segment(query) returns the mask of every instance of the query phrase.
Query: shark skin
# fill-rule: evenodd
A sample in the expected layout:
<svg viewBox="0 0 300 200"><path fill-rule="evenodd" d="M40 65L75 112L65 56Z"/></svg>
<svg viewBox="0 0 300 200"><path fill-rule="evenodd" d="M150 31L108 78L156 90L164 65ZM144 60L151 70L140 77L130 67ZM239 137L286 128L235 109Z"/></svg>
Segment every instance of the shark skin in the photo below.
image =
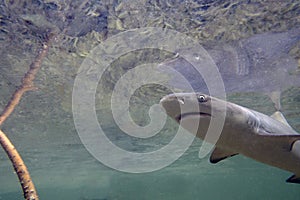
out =
<svg viewBox="0 0 300 200"><path fill-rule="evenodd" d="M280 93L288 88L293 86L300 87L300 78L298 62L287 53L300 41L300 27L288 31L280 33L273 33L271 32L255 35L249 38L238 41L233 41L227 44L218 44L217 42L203 45L215 63L219 71L224 83L226 93L245 92L256 92L268 94L279 111L280 109ZM173 58L159 64L158 69L168 75L169 79L166 84L171 87L179 89L183 92L198 92L209 93L208 89L203 78L196 68L180 56L182 51L189 52L189 49L179 50L177 55ZM180 77L179 74L188 80L194 91L192 91L184 83ZM203 62L203 66L196 66L202 70L208 70L208 66Z"/></svg>
<svg viewBox="0 0 300 200"><path fill-rule="evenodd" d="M166 113L184 128L201 139L207 138L206 133L209 125L213 118L217 120L223 120L218 116L225 115L225 121L220 136L215 144L215 148L210 157L210 162L215 163L232 156L240 154L258 161L293 173L294 175L287 179L287 182L300 184L300 135L288 125L282 114L278 111L271 116L266 115L239 105L200 93L176 93L165 96L161 99L160 104L164 108ZM196 124L197 126L196 130L190 127ZM200 109L195 111L195 104Z"/></svg>

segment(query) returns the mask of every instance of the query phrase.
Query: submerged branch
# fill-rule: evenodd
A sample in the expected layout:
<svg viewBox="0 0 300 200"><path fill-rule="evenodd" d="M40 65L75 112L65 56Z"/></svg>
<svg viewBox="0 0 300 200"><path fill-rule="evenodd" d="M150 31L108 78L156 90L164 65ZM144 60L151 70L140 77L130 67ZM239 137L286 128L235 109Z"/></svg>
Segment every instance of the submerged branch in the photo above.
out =
<svg viewBox="0 0 300 200"><path fill-rule="evenodd" d="M3 131L0 130L0 143L3 148L11 161L15 171L19 179L23 192L25 200L37 200L39 199L34 185L32 181L28 170L24 162L14 146L10 141ZM26 91L35 90L33 82L34 78L41 66L42 61L47 54L51 38L49 37L46 43L43 44L43 48L40 50L38 55L30 66L30 68L24 77L22 81L22 85L16 90L9 102L2 113L0 117L0 126L7 118L13 111L20 101L22 96Z"/></svg>
<svg viewBox="0 0 300 200"><path fill-rule="evenodd" d="M23 94L27 91L36 89L33 85L33 81L37 72L40 69L42 61L47 54L48 50L48 44L50 42L48 42L44 44L43 43L43 47L34 61L31 65L29 70L25 75L22 81L22 85L17 89L10 100L8 104L5 108L0 117L0 125L4 124L3 123L7 118L13 111L16 106L19 102Z"/></svg>
<svg viewBox="0 0 300 200"><path fill-rule="evenodd" d="M15 171L18 176L20 182L23 190L24 198L27 200L37 200L39 199L34 185L32 181L28 170L25 164L20 155L14 146L11 142L7 137L4 132L0 130L0 143L3 148L7 154L13 165Z"/></svg>

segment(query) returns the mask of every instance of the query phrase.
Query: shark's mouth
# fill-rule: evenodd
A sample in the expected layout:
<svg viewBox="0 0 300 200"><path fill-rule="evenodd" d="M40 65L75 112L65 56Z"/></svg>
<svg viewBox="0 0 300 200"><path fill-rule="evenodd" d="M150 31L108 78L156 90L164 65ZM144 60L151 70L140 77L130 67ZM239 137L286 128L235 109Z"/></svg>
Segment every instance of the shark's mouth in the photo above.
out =
<svg viewBox="0 0 300 200"><path fill-rule="evenodd" d="M176 119L178 122L185 118L189 116L194 116L207 117L211 117L211 114L202 112L189 112L191 113L186 113L178 115L176 118Z"/></svg>

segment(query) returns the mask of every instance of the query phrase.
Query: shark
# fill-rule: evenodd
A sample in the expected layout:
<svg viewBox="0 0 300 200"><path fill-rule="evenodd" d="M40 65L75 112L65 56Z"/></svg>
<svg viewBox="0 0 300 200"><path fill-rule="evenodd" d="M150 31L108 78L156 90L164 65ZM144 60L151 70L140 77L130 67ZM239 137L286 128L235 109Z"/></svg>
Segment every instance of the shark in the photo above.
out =
<svg viewBox="0 0 300 200"><path fill-rule="evenodd" d="M273 115L269 116L264 114L241 106L215 97L200 93L175 93L165 96L160 100L160 104L164 109L167 115L173 119L189 132L193 134L197 137L208 142L212 142L206 135L210 126L216 126L212 121L218 122L223 121L221 131L214 143L214 148L209 159L211 163L217 163L227 158L240 154L265 164L279 168L294 173L285 182L300 184L300 134L293 129L287 122L283 115L280 111L276 111Z"/></svg>
<svg viewBox="0 0 300 200"><path fill-rule="evenodd" d="M268 32L254 35L248 38L243 39L226 43L215 42L203 43L202 45L215 63L224 83L225 89L227 94L239 92L255 92L268 94L278 110L281 110L280 99L281 92L290 87L300 87L299 61L289 55L289 51L300 41L300 26L285 32ZM178 89L183 92L200 92L209 93L208 88L201 74L196 70L194 66L182 57L183 52L189 52L189 49L178 49L177 54L172 58L166 60L158 65L158 69L162 71L170 77L166 84L171 87ZM193 89L193 91L190 90L179 76L180 74L189 82ZM209 66L205 63L199 66L202 70L209 70ZM191 56L196 53L190 50Z"/></svg>

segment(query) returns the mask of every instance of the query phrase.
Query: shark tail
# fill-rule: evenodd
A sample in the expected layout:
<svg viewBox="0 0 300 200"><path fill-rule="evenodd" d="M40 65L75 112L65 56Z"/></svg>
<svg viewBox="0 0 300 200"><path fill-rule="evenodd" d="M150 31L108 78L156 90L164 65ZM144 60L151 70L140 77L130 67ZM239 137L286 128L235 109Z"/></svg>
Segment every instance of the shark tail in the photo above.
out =
<svg viewBox="0 0 300 200"><path fill-rule="evenodd" d="M291 183L293 183L300 184L300 176L292 175L291 177L286 180L286 182Z"/></svg>

